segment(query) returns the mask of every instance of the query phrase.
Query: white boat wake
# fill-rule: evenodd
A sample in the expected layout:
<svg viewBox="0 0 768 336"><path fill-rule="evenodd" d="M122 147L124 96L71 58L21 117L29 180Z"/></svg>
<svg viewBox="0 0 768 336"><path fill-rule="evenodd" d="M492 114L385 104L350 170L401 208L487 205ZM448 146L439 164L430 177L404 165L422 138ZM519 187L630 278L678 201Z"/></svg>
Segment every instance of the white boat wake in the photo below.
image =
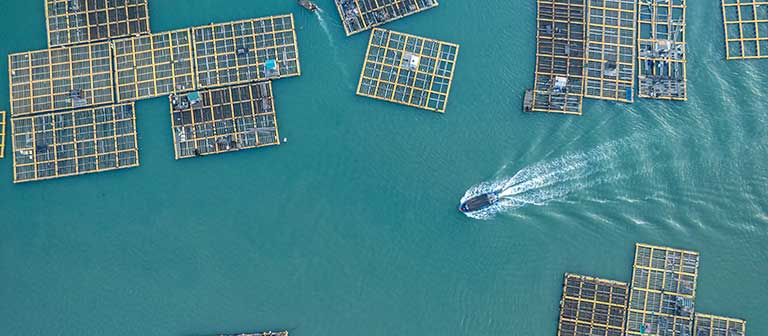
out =
<svg viewBox="0 0 768 336"><path fill-rule="evenodd" d="M485 220L493 218L498 214L529 205L541 206L553 201L561 200L572 193L584 190L597 185L617 181L628 177L632 175L623 168L621 172L616 165L628 155L632 155L633 149L638 149L642 144L638 136L634 136L601 145L591 151L570 153L555 159L539 162L519 170L511 177L505 174L506 167L502 169L497 178L474 186L467 190L461 200L462 203L471 198L485 193L496 192L499 196L499 201L488 207L475 212L465 213L468 217Z"/></svg>

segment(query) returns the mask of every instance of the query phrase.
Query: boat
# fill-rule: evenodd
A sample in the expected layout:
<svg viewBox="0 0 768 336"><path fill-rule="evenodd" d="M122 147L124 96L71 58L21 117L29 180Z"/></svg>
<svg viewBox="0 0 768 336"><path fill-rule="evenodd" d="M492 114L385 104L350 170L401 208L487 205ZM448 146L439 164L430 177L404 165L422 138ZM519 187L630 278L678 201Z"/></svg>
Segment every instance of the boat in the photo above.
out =
<svg viewBox="0 0 768 336"><path fill-rule="evenodd" d="M499 196L497 192L491 192L483 194L471 198L465 201L460 205L459 210L462 212L467 213L476 211L484 209L494 204L499 201Z"/></svg>
<svg viewBox="0 0 768 336"><path fill-rule="evenodd" d="M318 8L318 6L312 2L308 0L298 0L297 3L306 9L313 12L317 10Z"/></svg>

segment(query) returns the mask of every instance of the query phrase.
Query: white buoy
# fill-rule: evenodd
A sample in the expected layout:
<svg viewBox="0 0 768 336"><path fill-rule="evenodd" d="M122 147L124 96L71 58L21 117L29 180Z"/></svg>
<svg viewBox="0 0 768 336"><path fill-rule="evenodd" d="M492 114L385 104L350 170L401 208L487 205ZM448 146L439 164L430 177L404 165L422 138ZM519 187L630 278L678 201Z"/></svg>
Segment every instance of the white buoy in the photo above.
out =
<svg viewBox="0 0 768 336"><path fill-rule="evenodd" d="M288 142L288 141L287 137L284 137L283 140L284 143Z"/></svg>

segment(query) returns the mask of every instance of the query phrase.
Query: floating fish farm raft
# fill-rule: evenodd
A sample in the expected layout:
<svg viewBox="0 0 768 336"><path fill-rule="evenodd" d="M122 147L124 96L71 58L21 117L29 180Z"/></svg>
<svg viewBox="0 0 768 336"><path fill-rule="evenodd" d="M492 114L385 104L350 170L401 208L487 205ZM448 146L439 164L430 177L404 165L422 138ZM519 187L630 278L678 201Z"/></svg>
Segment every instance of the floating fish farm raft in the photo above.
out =
<svg viewBox="0 0 768 336"><path fill-rule="evenodd" d="M0 158L4 158L5 140L6 117L6 112L4 111L0 111Z"/></svg>
<svg viewBox="0 0 768 336"><path fill-rule="evenodd" d="M687 100L686 83L685 0L660 1L638 0L537 0L536 66L533 88L526 91L523 101L523 111L550 112L578 115L582 114L583 97L630 103L634 101L636 68L638 80L638 97L675 100Z"/></svg>
<svg viewBox="0 0 768 336"><path fill-rule="evenodd" d="M571 114L581 114L584 82L586 9L585 0L575 0L564 3L558 0L539 0L537 15L537 38L536 65L534 87L530 95L532 100L526 103L525 111L553 112Z"/></svg>
<svg viewBox="0 0 768 336"><path fill-rule="evenodd" d="M268 331L266 332L247 333L227 334L220 334L216 336L287 336L289 335L288 331L282 331L276 332Z"/></svg>
<svg viewBox="0 0 768 336"><path fill-rule="evenodd" d="M281 15L207 25L151 34L146 0L45 0L49 49L9 54L9 70L15 182L26 182L139 166L134 101L170 94L173 132L176 159L276 144L280 144L270 80L301 75L293 14Z"/></svg>
<svg viewBox="0 0 768 336"><path fill-rule="evenodd" d="M347 36L355 34L389 22L435 7L439 5L438 0L335 0L336 6L338 10Z"/></svg>
<svg viewBox="0 0 768 336"><path fill-rule="evenodd" d="M117 101L122 102L150 98L177 92L195 89L195 76L193 68L193 51L191 33L189 28L175 31L159 33L113 41L114 49Z"/></svg>
<svg viewBox="0 0 768 336"><path fill-rule="evenodd" d="M100 41L149 32L149 18L146 0L46 0L45 12L48 36L48 46L52 47L91 42Z"/></svg>
<svg viewBox="0 0 768 336"><path fill-rule="evenodd" d="M566 273L561 304L561 311L558 332L558 336L597 335L610 336L622 336L625 328L626 306L628 297L628 287L626 283L589 277Z"/></svg>
<svg viewBox="0 0 768 336"><path fill-rule="evenodd" d="M125 168L139 166L136 130L136 122L133 102L92 108L55 112L12 118L14 158L14 182L25 182Z"/></svg>
<svg viewBox="0 0 768 336"><path fill-rule="evenodd" d="M739 319L695 313L696 286L698 274L699 256L697 252L636 243L631 286L628 287L626 283L566 273L564 283L559 320L558 336L594 335L609 336L635 335L640 336L746 336L746 322Z"/></svg>
<svg viewBox="0 0 768 336"><path fill-rule="evenodd" d="M695 324L694 328L696 332L695 336L744 336L746 332L746 322L742 320L738 319L717 316L697 313L695 319Z"/></svg>
<svg viewBox="0 0 768 336"><path fill-rule="evenodd" d="M208 88L263 80L297 76L301 75L293 14L224 23L192 28L195 50L195 61L197 74L198 88Z"/></svg>
<svg viewBox="0 0 768 336"><path fill-rule="evenodd" d="M106 42L89 44L13 54L9 55L9 63L11 110L12 117L64 109L77 108L113 103L113 78L110 43Z"/></svg>
<svg viewBox="0 0 768 336"><path fill-rule="evenodd" d="M648 98L674 100L687 100L686 45L686 0L654 1L641 0L639 4L638 65L639 97Z"/></svg>
<svg viewBox="0 0 768 336"><path fill-rule="evenodd" d="M271 82L265 82L207 90L183 95L172 95L170 99L175 153L176 159L207 155L280 144L273 99Z"/></svg>
<svg viewBox="0 0 768 336"><path fill-rule="evenodd" d="M768 1L754 0L721 0L726 48L726 59L730 60L739 59L745 59L768 58Z"/></svg>
<svg viewBox="0 0 768 336"><path fill-rule="evenodd" d="M455 64L459 49L458 45L408 34L375 28L371 35L357 90L359 95L437 112L445 112L454 72Z"/></svg>
<svg viewBox="0 0 768 336"><path fill-rule="evenodd" d="M636 0L593 0L589 3L587 19L587 35L586 73L584 97L591 98L629 102L633 101L635 62L636 58L635 48Z"/></svg>

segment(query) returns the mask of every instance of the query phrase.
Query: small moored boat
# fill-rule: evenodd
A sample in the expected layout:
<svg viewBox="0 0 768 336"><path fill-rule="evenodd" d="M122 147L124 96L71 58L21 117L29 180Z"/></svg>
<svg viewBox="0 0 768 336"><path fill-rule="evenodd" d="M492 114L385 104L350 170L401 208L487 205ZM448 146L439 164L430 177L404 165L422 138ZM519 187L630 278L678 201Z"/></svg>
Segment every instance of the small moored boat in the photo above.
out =
<svg viewBox="0 0 768 336"><path fill-rule="evenodd" d="M316 11L318 8L318 6L312 2L308 0L298 0L297 3L306 9L310 11Z"/></svg>

